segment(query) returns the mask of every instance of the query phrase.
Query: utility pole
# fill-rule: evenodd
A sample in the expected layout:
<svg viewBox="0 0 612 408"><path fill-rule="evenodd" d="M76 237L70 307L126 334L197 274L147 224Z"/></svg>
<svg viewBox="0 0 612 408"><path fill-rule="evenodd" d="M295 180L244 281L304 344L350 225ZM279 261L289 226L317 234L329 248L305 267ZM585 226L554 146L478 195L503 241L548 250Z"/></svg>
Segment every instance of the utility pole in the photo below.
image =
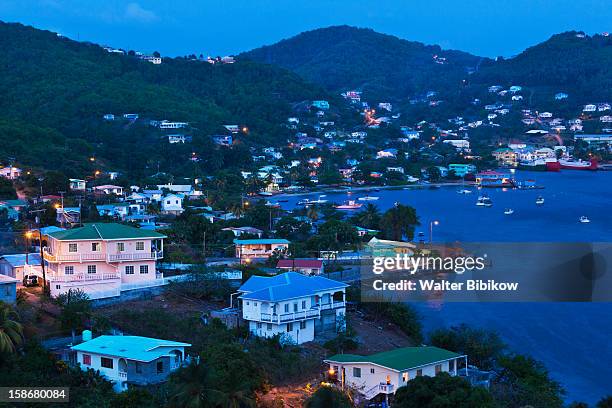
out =
<svg viewBox="0 0 612 408"><path fill-rule="evenodd" d="M64 206L64 193L66 192L60 191L59 193L61 197L61 208L62 212L61 221L61 227L64 228L65 215Z"/></svg>
<svg viewBox="0 0 612 408"><path fill-rule="evenodd" d="M46 285L46 274L44 258L43 249L43 244L41 228L41 219L39 215L36 216L37 221L39 237L39 249L41 261L41 268L43 280L43 293L46 293L47 286ZM38 210L31 210L30 213L39 213L47 211L43 208Z"/></svg>

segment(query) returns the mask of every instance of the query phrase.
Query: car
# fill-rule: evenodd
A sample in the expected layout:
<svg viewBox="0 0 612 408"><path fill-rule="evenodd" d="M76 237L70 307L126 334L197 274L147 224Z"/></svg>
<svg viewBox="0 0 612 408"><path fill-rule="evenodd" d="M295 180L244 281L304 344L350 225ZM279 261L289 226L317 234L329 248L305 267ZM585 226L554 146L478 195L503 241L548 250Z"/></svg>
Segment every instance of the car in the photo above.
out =
<svg viewBox="0 0 612 408"><path fill-rule="evenodd" d="M23 286L27 287L38 286L39 284L39 280L38 276L34 275L25 275L23 279Z"/></svg>

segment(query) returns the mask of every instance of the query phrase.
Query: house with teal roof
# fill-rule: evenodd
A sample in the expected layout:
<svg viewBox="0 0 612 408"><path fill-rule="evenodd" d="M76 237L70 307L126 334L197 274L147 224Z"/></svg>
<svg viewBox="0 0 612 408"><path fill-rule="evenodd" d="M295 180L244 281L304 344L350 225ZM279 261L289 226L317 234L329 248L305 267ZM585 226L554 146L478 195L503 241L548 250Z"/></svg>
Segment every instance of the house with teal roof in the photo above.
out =
<svg viewBox="0 0 612 408"><path fill-rule="evenodd" d="M436 347L428 346L420 347L405 347L370 355L342 354L333 355L323 361L329 365L328 375L333 379L356 390L368 400L382 394L394 394L398 388L404 386L411 380L420 376L434 376L444 371L454 377L459 374L459 365L467 367L467 356Z"/></svg>
<svg viewBox="0 0 612 408"><path fill-rule="evenodd" d="M192 346L188 343L137 336L120 336L103 335L71 347L76 354L76 362L83 371L92 370L97 371L108 380L112 382L116 391L122 391L127 390L129 385L136 385L143 386L164 382L171 373L181 367L186 360L185 348ZM91 333L86 331L83 337L91 337Z"/></svg>

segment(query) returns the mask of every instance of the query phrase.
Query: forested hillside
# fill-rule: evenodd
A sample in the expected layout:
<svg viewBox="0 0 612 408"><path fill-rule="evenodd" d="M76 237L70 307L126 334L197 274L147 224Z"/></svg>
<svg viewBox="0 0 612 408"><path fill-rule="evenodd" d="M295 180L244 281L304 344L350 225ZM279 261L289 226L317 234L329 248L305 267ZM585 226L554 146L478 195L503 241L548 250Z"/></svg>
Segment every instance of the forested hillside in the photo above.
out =
<svg viewBox="0 0 612 408"><path fill-rule="evenodd" d="M80 176L79 172L92 170L87 158L93 155L114 169L140 175L147 166L165 168L171 164L174 170L191 166L186 157L193 151L204 158L212 154L209 136L222 130L221 124L243 124L249 127L248 139L254 143L268 143L286 139L285 131L280 125L292 113L291 104L299 101L330 97L321 87L307 83L295 74L283 69L247 61L224 65L212 65L205 62L164 58L162 65L155 65L132 56L112 54L97 45L73 41L49 32L17 24L0 23L0 141L0 158L16 158L19 163L61 170L69 175ZM192 125L193 141L191 146L166 146L152 127L146 126L146 119L185 121ZM106 114L138 113L141 117L136 123L106 122L101 118Z"/></svg>

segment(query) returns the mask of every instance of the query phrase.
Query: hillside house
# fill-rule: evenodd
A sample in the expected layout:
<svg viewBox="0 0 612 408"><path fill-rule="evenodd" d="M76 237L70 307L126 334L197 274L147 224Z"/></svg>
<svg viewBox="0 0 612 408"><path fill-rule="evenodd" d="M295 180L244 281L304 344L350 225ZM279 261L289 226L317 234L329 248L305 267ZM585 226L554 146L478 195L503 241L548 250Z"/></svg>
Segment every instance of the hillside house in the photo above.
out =
<svg viewBox="0 0 612 408"><path fill-rule="evenodd" d="M123 187L114 185L102 185L100 186L95 186L94 188L94 192L101 194L109 195L113 194L118 196L123 195Z"/></svg>
<svg viewBox="0 0 612 408"><path fill-rule="evenodd" d="M19 282L20 281L16 279L2 274L0 274L0 302L2 302L10 304L14 304L16 301L16 287Z"/></svg>
<svg viewBox="0 0 612 408"><path fill-rule="evenodd" d="M9 254L0 256L0 274L12 278L17 279L18 282L23 282L25 276L31 275L42 276L41 267L41 258L39 253L30 253L26 254Z"/></svg>
<svg viewBox="0 0 612 408"><path fill-rule="evenodd" d="M314 259L283 259L278 261L276 268L286 272L290 271L297 272L301 273L308 276L315 275L319 275L324 273L324 265L322 260Z"/></svg>
<svg viewBox="0 0 612 408"><path fill-rule="evenodd" d="M81 179L69 179L69 186L70 190L75 191L85 191L86 189L86 181Z"/></svg>
<svg viewBox="0 0 612 408"><path fill-rule="evenodd" d="M170 194L162 198L161 205L161 212L164 214L176 215L180 215L184 211L183 204L183 196L179 194Z"/></svg>
<svg viewBox="0 0 612 408"><path fill-rule="evenodd" d="M2 177L6 178L10 180L14 180L20 177L22 173L22 170L16 167L12 166L6 166L8 167L4 167L0 168L0 177Z"/></svg>
<svg viewBox="0 0 612 408"><path fill-rule="evenodd" d="M459 375L458 364L467 365L467 356L432 346L406 347L367 356L351 354L336 354L324 360L329 366L328 375L334 379L340 381L356 390L368 400L373 398L380 394L394 394L398 388L404 386L411 380L420 376L434 376L441 372L445 372L453 376Z"/></svg>
<svg viewBox="0 0 612 408"><path fill-rule="evenodd" d="M156 261L163 258L163 240L165 236L153 231L145 230L114 223L94 223L67 230L53 231L42 236L47 243L43 250L43 256L48 266L46 275L49 285L51 296L55 297L72 289L79 289L85 292L93 299L119 296L124 291L146 287L158 286L164 284L163 275L156 272Z"/></svg>
<svg viewBox="0 0 612 408"><path fill-rule="evenodd" d="M287 239L273 239L267 238L265 239L248 239L244 240L236 239L233 241L235 245L235 254L236 258L239 258L241 263L243 259L247 261L254 259L259 259L268 258L276 251L287 251L290 243Z"/></svg>
<svg viewBox="0 0 612 408"><path fill-rule="evenodd" d="M113 383L114 389L119 392L127 390L129 385L135 385L144 386L164 382L170 374L182 366L186 360L185 349L192 345L187 343L136 336L119 336L103 335L71 347L76 353L76 361L79 367L84 371L91 369L99 371L102 376Z"/></svg>
<svg viewBox="0 0 612 408"><path fill-rule="evenodd" d="M330 332L334 333L345 330L346 301L345 296L346 284L319 276L307 276L294 272L289 272L272 277L252 276L238 289L243 319L247 321L250 332L259 337L272 337L276 335L281 335L281 342L288 342L299 344L314 340L320 333Z"/></svg>

